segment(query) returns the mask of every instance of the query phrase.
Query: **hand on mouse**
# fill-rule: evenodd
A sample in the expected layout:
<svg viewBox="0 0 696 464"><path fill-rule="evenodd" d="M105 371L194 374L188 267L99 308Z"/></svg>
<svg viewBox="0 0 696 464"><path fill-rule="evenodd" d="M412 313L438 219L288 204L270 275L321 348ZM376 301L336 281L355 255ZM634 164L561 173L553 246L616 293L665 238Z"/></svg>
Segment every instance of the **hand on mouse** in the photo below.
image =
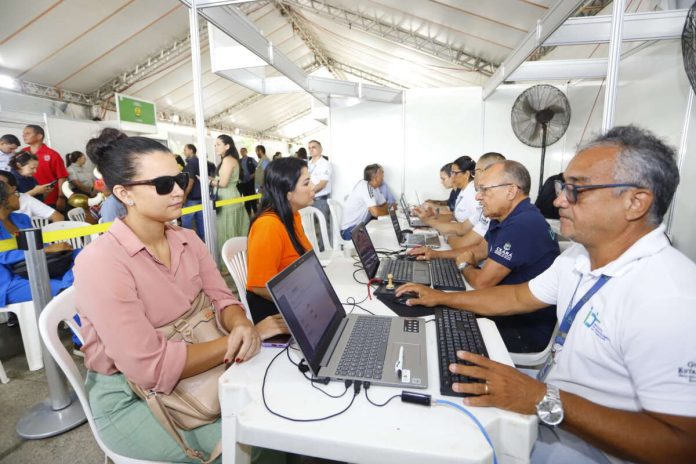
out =
<svg viewBox="0 0 696 464"><path fill-rule="evenodd" d="M408 283L397 288L394 296L399 297L408 292L412 292L418 295L418 297L409 299L404 303L409 306L419 305L431 307L441 304L440 299L443 292L425 286L420 284Z"/></svg>

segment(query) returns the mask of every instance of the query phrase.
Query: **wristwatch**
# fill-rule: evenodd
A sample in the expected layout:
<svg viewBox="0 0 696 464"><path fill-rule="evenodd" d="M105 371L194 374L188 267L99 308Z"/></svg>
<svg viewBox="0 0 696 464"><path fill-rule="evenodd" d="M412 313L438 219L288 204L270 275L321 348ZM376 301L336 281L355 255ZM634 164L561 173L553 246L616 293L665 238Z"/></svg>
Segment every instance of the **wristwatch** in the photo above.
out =
<svg viewBox="0 0 696 464"><path fill-rule="evenodd" d="M546 384L547 389L545 395L536 406L538 418L545 424L551 426L557 426L563 421L564 415L563 407L561 402L559 388L552 384Z"/></svg>

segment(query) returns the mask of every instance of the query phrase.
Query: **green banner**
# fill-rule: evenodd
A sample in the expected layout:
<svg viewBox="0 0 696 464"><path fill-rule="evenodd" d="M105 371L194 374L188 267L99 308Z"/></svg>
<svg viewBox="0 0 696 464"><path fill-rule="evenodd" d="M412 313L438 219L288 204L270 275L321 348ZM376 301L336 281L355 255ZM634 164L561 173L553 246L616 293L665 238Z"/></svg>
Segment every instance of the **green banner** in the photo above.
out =
<svg viewBox="0 0 696 464"><path fill-rule="evenodd" d="M121 122L135 123L156 126L155 108L155 104L150 102L136 99L128 96L117 94L117 101L119 118Z"/></svg>

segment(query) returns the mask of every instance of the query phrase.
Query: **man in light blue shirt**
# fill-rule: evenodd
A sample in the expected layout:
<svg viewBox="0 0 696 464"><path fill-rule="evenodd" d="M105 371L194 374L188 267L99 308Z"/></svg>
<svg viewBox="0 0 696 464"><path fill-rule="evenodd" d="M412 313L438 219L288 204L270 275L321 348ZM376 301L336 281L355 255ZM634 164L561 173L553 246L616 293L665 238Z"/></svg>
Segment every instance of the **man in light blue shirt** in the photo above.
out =
<svg viewBox="0 0 696 464"><path fill-rule="evenodd" d="M14 156L15 152L20 144L19 139L15 136L11 134L4 134L0 139L0 170L5 170L9 171L9 163L10 159Z"/></svg>

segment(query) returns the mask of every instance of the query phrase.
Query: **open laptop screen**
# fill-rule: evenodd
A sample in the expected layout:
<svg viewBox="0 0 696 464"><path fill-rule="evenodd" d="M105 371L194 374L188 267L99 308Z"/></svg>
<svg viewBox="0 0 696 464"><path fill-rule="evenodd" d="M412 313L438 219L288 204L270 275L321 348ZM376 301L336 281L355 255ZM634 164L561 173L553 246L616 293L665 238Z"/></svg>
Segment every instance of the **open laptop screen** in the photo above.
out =
<svg viewBox="0 0 696 464"><path fill-rule="evenodd" d="M267 283L267 287L295 339L298 343L306 360L312 369L316 373L324 353L341 321L345 316L345 312L322 267L314 252L310 250Z"/></svg>
<svg viewBox="0 0 696 464"><path fill-rule="evenodd" d="M393 209L389 208L389 213L392 224L397 238L398 243L401 244L405 241L403 235L396 212Z"/></svg>
<svg viewBox="0 0 696 464"><path fill-rule="evenodd" d="M368 278L371 279L375 276L379 266L379 259L376 251L367 232L365 224L360 224L352 231L352 240L354 245Z"/></svg>

